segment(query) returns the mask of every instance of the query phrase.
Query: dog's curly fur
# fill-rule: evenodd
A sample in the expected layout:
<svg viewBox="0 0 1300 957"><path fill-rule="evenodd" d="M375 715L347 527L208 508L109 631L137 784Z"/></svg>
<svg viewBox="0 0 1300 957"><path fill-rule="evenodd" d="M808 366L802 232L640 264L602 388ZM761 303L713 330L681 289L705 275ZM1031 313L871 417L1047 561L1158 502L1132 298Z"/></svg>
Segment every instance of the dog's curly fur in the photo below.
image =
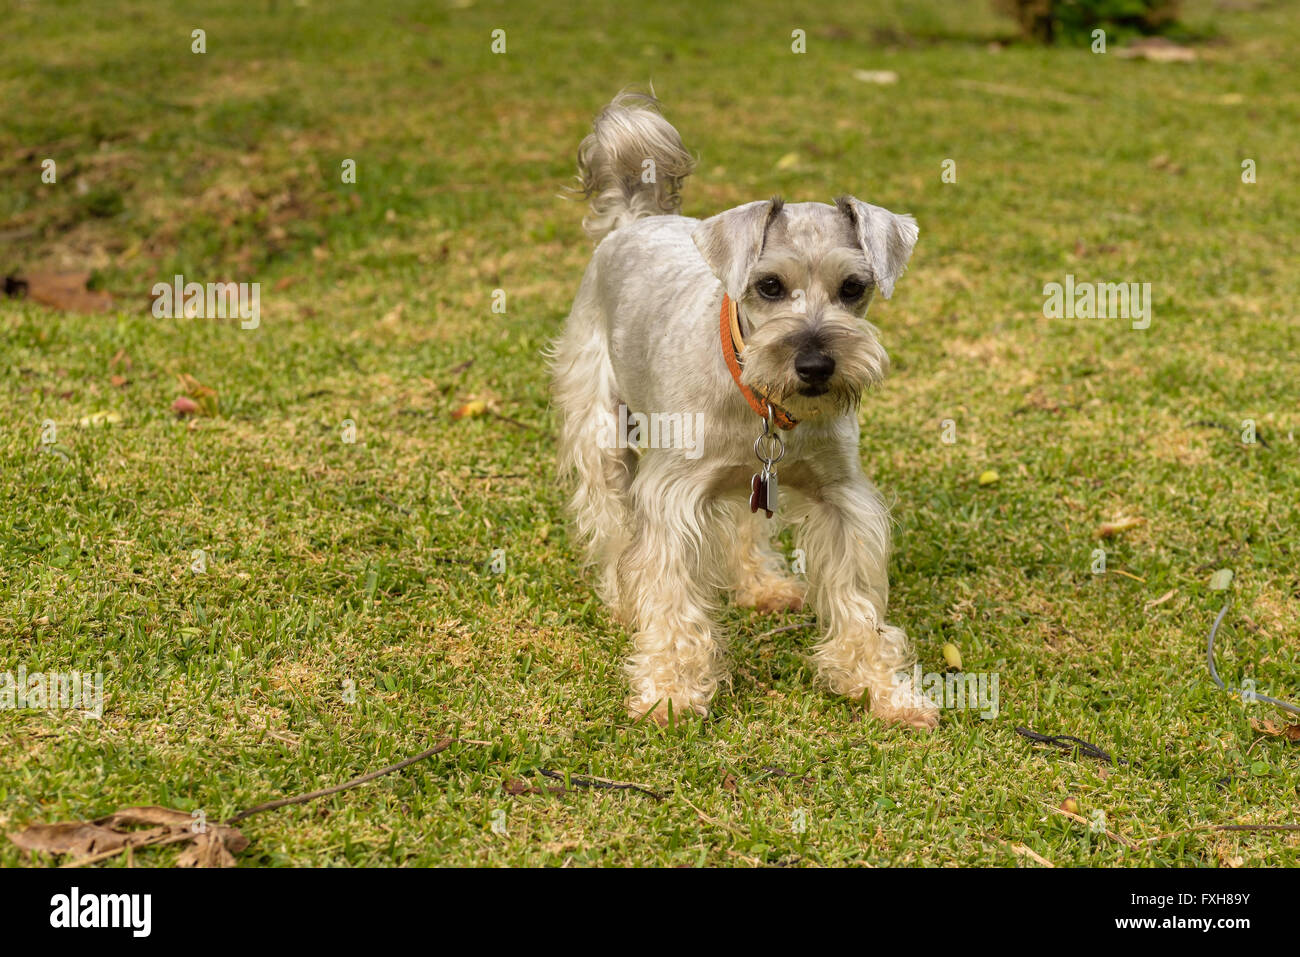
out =
<svg viewBox="0 0 1300 957"><path fill-rule="evenodd" d="M865 313L875 290L888 299L918 236L914 220L846 196L832 204L752 202L701 221L679 215L681 184L695 163L652 97L623 94L601 112L579 150L580 189L592 202L584 227L597 245L562 335L552 348L553 394L561 418L559 468L573 482L572 515L603 598L633 633L629 711L663 721L669 713L704 713L726 674L723 636L714 616L721 593L762 610L801 607L806 592L770 544L774 525L748 508L749 481L757 467L752 444L762 425L727 372L718 332L723 291L739 304L745 335L742 382L801 421L785 438L777 519L795 524L797 546L807 555L807 599L824 630L812 656L821 678L833 691L856 699L869 694L873 714L924 729L938 721L934 707L901 677L913 657L904 631L885 623L890 526L888 511L860 468L858 410L861 394L884 379L889 359ZM702 453L690 456L677 446L630 448L609 440L611 416L623 430L622 408L700 422Z"/></svg>

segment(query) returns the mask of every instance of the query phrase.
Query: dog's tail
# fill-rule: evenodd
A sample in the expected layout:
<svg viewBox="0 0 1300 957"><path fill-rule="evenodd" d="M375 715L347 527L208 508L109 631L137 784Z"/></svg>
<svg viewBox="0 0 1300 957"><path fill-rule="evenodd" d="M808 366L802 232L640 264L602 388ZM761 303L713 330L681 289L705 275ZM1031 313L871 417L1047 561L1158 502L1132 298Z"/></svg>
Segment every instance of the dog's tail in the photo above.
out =
<svg viewBox="0 0 1300 957"><path fill-rule="evenodd" d="M658 101L653 95L622 92L595 117L592 132L578 146L580 193L590 200L590 211L583 221L583 228L595 243L621 226L647 216L674 214L680 210L680 186L695 166L693 157L687 152L676 129L660 114Z"/></svg>

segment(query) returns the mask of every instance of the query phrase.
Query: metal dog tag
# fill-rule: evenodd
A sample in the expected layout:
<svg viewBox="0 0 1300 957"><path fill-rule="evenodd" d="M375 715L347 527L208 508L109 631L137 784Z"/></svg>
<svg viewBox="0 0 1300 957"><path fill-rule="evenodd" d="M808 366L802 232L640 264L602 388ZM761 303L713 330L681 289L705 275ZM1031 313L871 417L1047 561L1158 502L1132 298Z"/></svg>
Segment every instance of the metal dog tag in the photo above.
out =
<svg viewBox="0 0 1300 957"><path fill-rule="evenodd" d="M760 508L764 510L768 519L772 518L778 503L778 482L776 473L765 469L762 473L757 473L752 477L750 503L751 513L757 512Z"/></svg>
<svg viewBox="0 0 1300 957"><path fill-rule="evenodd" d="M753 475L751 482L751 492L750 501L751 513L757 512L760 508L764 510L768 519L772 518L778 503L778 482L776 473L773 467L785 454L785 447L779 435L773 429L774 411L769 403L767 417L763 423L763 431L755 441L754 446L755 455L763 465L762 471Z"/></svg>

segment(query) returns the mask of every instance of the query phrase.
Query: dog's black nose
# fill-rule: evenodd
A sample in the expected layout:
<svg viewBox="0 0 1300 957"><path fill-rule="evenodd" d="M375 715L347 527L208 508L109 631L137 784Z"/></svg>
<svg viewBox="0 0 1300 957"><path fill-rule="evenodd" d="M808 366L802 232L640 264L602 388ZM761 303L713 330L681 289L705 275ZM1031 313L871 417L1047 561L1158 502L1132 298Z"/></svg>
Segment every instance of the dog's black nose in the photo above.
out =
<svg viewBox="0 0 1300 957"><path fill-rule="evenodd" d="M797 354L795 362L795 370L801 380L808 385L816 386L825 384L835 371L835 362L832 357L816 349L806 349Z"/></svg>

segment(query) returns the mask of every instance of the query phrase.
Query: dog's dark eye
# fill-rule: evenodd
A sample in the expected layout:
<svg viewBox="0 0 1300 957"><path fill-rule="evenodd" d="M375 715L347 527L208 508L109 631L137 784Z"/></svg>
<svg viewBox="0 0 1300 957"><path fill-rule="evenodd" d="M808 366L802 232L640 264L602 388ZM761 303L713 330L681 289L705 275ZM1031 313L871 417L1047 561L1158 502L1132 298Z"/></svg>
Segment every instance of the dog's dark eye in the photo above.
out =
<svg viewBox="0 0 1300 957"><path fill-rule="evenodd" d="M848 301L854 301L860 299L866 290L865 284L855 279L848 279L841 285L839 293L841 299Z"/></svg>
<svg viewBox="0 0 1300 957"><path fill-rule="evenodd" d="M762 279L757 282L755 287L760 295L764 298L770 300L777 300L783 297L784 293L784 287L780 279L774 276L770 276Z"/></svg>

